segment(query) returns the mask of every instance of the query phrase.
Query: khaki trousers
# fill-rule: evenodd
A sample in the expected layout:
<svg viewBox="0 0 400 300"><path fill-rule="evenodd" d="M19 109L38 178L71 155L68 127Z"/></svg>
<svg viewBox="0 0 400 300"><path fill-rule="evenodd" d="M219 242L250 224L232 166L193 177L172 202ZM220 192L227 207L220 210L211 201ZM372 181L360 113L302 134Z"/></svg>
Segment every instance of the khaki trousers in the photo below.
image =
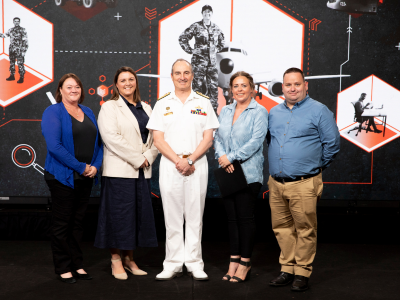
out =
<svg viewBox="0 0 400 300"><path fill-rule="evenodd" d="M301 276L310 277L312 270L312 263L314 259L316 251L317 233L317 228L316 205L322 194L323 188L322 175L321 173L313 177L283 184L275 180L270 176L268 181L269 189L269 198L271 210L272 227L281 250L279 261L281 265L281 271Z"/></svg>

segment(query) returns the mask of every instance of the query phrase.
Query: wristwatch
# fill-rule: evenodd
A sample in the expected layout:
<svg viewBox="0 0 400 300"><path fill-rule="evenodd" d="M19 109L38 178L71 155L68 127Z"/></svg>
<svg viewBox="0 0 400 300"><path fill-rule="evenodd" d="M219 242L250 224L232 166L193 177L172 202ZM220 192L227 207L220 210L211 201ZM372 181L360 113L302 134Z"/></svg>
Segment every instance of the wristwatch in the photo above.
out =
<svg viewBox="0 0 400 300"><path fill-rule="evenodd" d="M193 165L193 161L188 157L187 158L188 163L191 167Z"/></svg>

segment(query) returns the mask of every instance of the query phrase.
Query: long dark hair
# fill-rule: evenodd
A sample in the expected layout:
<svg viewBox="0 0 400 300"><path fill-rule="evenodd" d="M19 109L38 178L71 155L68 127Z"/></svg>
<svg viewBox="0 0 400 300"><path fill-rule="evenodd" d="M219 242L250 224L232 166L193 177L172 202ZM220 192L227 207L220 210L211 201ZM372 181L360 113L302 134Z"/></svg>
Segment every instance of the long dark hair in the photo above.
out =
<svg viewBox="0 0 400 300"><path fill-rule="evenodd" d="M57 103L63 102L62 101L62 96L60 92L60 89L63 85L65 81L69 78L73 78L81 88L81 96L78 102L80 104L84 101L85 95L82 83L78 76L72 73L68 73L64 75L63 75L59 81L56 92L56 95L55 99Z"/></svg>
<svg viewBox="0 0 400 300"><path fill-rule="evenodd" d="M121 67L116 71L113 82L113 93L110 99L111 100L118 100L120 95L118 90L116 86L116 84L118 80L119 75L124 72L129 72L133 74L136 80L136 88L134 92L133 99L134 102L137 103L141 101L141 99L138 82L138 78L135 72L132 68L126 66L122 66L124 67Z"/></svg>

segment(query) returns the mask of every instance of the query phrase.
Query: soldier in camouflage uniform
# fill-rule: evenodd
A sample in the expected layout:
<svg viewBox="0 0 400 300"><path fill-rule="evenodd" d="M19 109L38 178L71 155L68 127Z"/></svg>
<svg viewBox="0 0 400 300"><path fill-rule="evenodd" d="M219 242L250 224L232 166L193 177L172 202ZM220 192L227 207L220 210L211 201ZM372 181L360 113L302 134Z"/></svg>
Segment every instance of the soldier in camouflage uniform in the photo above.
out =
<svg viewBox="0 0 400 300"><path fill-rule="evenodd" d="M211 6L205 5L202 9L203 20L198 22L194 23L179 36L179 42L183 50L189 54L193 54L191 62L193 66L194 76L192 87L193 91L203 92L203 80L206 79L207 91L207 96L209 96L213 108L217 113L218 103L218 73L216 65L217 62L216 53L220 51L224 46L224 35L223 33L216 24L211 22L211 17L213 13ZM189 45L189 41L194 37L195 41L194 49Z"/></svg>
<svg viewBox="0 0 400 300"><path fill-rule="evenodd" d="M10 76L5 80L10 81L15 80L14 73L15 75L15 61L17 60L19 75L20 73L20 77L17 83L23 83L24 81L25 68L24 67L24 59L26 52L28 48L28 40L27 33L25 28L20 27L20 18L17 17L13 19L14 27L10 29L4 34L0 33L0 37L3 38L10 37L9 55L10 65L9 72L10 70Z"/></svg>

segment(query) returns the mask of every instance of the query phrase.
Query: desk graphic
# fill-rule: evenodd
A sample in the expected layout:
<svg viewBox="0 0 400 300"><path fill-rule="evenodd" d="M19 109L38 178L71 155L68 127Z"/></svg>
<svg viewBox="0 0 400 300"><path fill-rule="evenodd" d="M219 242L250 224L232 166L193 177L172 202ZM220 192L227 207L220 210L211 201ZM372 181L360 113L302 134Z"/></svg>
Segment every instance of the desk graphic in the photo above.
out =
<svg viewBox="0 0 400 300"><path fill-rule="evenodd" d="M383 126L383 137L385 137L385 133L387 120L387 113L385 110L377 108L378 109L372 108L374 109L366 109L362 115L364 117L368 117L381 118Z"/></svg>

